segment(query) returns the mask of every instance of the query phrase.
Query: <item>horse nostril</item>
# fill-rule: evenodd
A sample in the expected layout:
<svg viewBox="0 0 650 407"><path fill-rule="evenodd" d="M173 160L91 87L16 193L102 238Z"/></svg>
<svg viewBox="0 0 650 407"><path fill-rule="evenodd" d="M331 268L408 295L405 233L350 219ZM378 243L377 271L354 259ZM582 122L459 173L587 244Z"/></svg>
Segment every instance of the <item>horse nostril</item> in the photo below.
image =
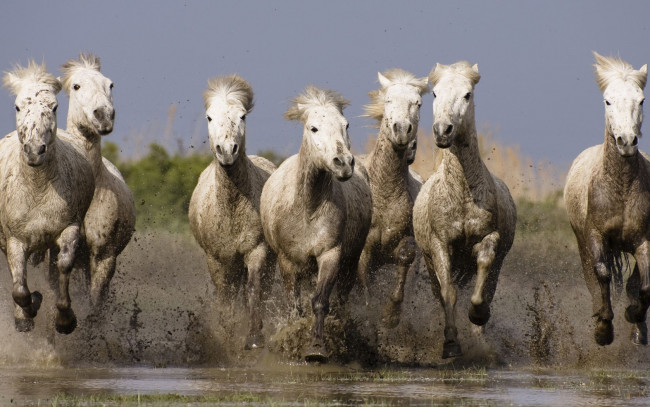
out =
<svg viewBox="0 0 650 407"><path fill-rule="evenodd" d="M452 126L451 124L447 126L444 133L445 135L449 135L452 132L453 128L453 124Z"/></svg>
<svg viewBox="0 0 650 407"><path fill-rule="evenodd" d="M38 150L37 154L40 155L44 154L46 151L46 145L44 144L40 146Z"/></svg>
<svg viewBox="0 0 650 407"><path fill-rule="evenodd" d="M114 108L111 112L110 118L112 119L110 120L114 120L115 118L115 112Z"/></svg>
<svg viewBox="0 0 650 407"><path fill-rule="evenodd" d="M619 146L625 146L625 144L622 137L618 136L616 139L616 144Z"/></svg>
<svg viewBox="0 0 650 407"><path fill-rule="evenodd" d="M635 136L632 142L632 146L637 146L638 142L638 138L639 137Z"/></svg>
<svg viewBox="0 0 650 407"><path fill-rule="evenodd" d="M232 153L233 155L237 153L238 149L238 145L236 144L234 144L232 151Z"/></svg>
<svg viewBox="0 0 650 407"><path fill-rule="evenodd" d="M410 124L409 124L407 132L407 134L410 134L412 132L413 126Z"/></svg>
<svg viewBox="0 0 650 407"><path fill-rule="evenodd" d="M26 144L25 146L24 144L23 149L25 153L29 153L29 148Z"/></svg>
<svg viewBox="0 0 650 407"><path fill-rule="evenodd" d="M334 164L337 166L342 166L343 163L342 162L340 159L341 158L335 157L333 160Z"/></svg>
<svg viewBox="0 0 650 407"><path fill-rule="evenodd" d="M100 113L99 109L95 109L93 112L94 117L99 120L100 118L101 120L101 111Z"/></svg>
<svg viewBox="0 0 650 407"><path fill-rule="evenodd" d="M350 166L354 166L355 164L355 159L353 155L350 161Z"/></svg>
<svg viewBox="0 0 650 407"><path fill-rule="evenodd" d="M222 154L222 149L220 145L217 145L216 148L218 154L222 155L223 153Z"/></svg>

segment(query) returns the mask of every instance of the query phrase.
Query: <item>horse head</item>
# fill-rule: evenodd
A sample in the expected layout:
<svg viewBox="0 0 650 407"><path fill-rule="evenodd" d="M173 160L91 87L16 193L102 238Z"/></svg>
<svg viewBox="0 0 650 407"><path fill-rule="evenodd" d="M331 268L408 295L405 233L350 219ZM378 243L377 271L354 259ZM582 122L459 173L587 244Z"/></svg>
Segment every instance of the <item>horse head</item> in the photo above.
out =
<svg viewBox="0 0 650 407"><path fill-rule="evenodd" d="M605 107L606 131L614 139L617 150L621 156L627 157L634 156L638 150L638 142L641 135L641 128L643 117L644 89L647 77L647 64L637 70L627 63L620 59L604 57L594 52L597 63L594 65L596 73L596 80L603 94Z"/></svg>
<svg viewBox="0 0 650 407"><path fill-rule="evenodd" d="M44 162L55 140L57 127L57 117L56 113L58 106L56 95L61 89L61 84L54 76L47 72L44 63L40 65L31 60L27 67L18 66L12 71L5 74L2 81L16 96L15 104L17 133L27 164L31 166L39 166Z"/></svg>
<svg viewBox="0 0 650 407"><path fill-rule="evenodd" d="M459 129L468 123L473 123L474 111L473 89L480 79L477 64L472 65L464 61L451 65L445 66L438 63L429 76L429 80L433 87L434 100L433 105L433 132L436 145L441 148L448 148L453 144Z"/></svg>
<svg viewBox="0 0 650 407"><path fill-rule="evenodd" d="M100 72L100 59L92 54L81 54L78 59L69 60L62 66L63 76L62 80L63 86L70 99L68 115L68 124L72 123L87 133L101 135L109 134L113 129L115 117L112 92L114 83Z"/></svg>
<svg viewBox="0 0 650 407"><path fill-rule="evenodd" d="M204 93L204 98L211 150L220 164L225 167L234 164L240 154L245 154L245 145L246 117L253 107L253 90L249 83L237 75L215 77L208 82L208 89Z"/></svg>
<svg viewBox="0 0 650 407"><path fill-rule="evenodd" d="M350 140L348 134L349 124L341 111L349 102L336 92L331 90L323 90L309 85L303 94L294 99L293 104L284 115L289 120L299 120L304 124L303 137L303 144L308 149L307 153L318 168L328 171L340 181L349 180L353 175L355 162L354 157L350 151Z"/></svg>

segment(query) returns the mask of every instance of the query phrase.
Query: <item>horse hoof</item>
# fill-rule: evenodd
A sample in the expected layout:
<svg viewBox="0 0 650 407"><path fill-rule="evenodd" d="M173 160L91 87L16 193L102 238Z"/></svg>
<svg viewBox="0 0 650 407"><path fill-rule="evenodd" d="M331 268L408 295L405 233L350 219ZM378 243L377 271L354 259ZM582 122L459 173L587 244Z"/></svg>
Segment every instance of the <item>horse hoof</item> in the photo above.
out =
<svg viewBox="0 0 650 407"><path fill-rule="evenodd" d="M443 347L442 358L445 359L450 358L457 357L462 355L462 352L460 344L456 342L446 342L448 343L444 343Z"/></svg>
<svg viewBox="0 0 650 407"><path fill-rule="evenodd" d="M481 326L485 325L488 321L490 317L490 306L484 302L478 305L471 304L469 309L468 314L469 319L474 325Z"/></svg>
<svg viewBox="0 0 650 407"><path fill-rule="evenodd" d="M603 346L609 345L613 342L614 336L613 325L611 320L605 320L599 319L596 325L594 338L598 345Z"/></svg>
<svg viewBox="0 0 650 407"><path fill-rule="evenodd" d="M245 350L249 350L263 348L264 346L264 337L260 334L258 335L249 335L246 340L246 342L244 348Z"/></svg>
<svg viewBox="0 0 650 407"><path fill-rule="evenodd" d="M31 331L34 327L34 322L32 318L15 318L15 328L17 332L27 332Z"/></svg>
<svg viewBox="0 0 650 407"><path fill-rule="evenodd" d="M318 345L312 345L308 350L305 356L305 361L309 363L313 363L322 364L327 363L328 359L328 356L325 351L324 346Z"/></svg>
<svg viewBox="0 0 650 407"><path fill-rule="evenodd" d="M627 321L634 324L641 323L645 322L646 317L645 313L641 314L639 311L640 306L639 308L637 305L629 305L626 309L625 313L625 317Z"/></svg>
<svg viewBox="0 0 650 407"><path fill-rule="evenodd" d="M70 309L66 311L59 310L55 322L55 328L58 333L66 335L72 333L76 329L77 325L77 320L75 315L73 311Z"/></svg>
<svg viewBox="0 0 650 407"><path fill-rule="evenodd" d="M641 324L638 324L634 327L632 335L632 340L635 345L644 345L644 346L648 344L647 335L647 327L645 323Z"/></svg>

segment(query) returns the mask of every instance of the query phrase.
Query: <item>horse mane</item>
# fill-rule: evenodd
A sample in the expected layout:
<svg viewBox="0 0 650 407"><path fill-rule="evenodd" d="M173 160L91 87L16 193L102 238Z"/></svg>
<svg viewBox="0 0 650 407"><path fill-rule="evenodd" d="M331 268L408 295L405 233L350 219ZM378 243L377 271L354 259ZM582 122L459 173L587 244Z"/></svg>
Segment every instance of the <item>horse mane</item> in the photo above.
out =
<svg viewBox="0 0 650 407"><path fill-rule="evenodd" d="M618 79L625 81L629 80L633 82L642 89L644 89L647 78L647 71L639 70L635 70L632 65L624 61L619 57L606 57L601 55L596 52L593 52L596 62L593 66L595 67L596 81L601 91L605 90L613 80Z"/></svg>
<svg viewBox="0 0 650 407"><path fill-rule="evenodd" d="M236 101L240 102L249 113L254 107L254 96L252 87L248 82L236 74L220 76L208 80L208 89L202 93L206 110L209 106L212 98L219 97L225 98L230 103Z"/></svg>
<svg viewBox="0 0 650 407"><path fill-rule="evenodd" d="M7 87L13 95L17 95L24 84L28 82L32 82L41 83L51 87L56 95L61 89L61 82L55 77L51 73L47 72L45 63L39 64L33 60L29 60L27 67L23 67L19 65L15 66L13 71L5 72L3 79L3 86Z"/></svg>
<svg viewBox="0 0 650 407"><path fill-rule="evenodd" d="M101 70L100 58L90 53L80 53L78 59L71 59L67 61L62 65L61 70L63 74L61 81L65 90L69 91L71 85L70 81L73 74L81 69L92 69L97 71Z"/></svg>
<svg viewBox="0 0 650 407"><path fill-rule="evenodd" d="M398 68L394 68L387 71L382 74L394 84L400 84L409 85L417 88L419 93L421 96L429 90L429 86L427 80L422 78L418 78L413 74L407 71ZM364 106L365 114L361 115L365 117L370 117L380 122L383 118L384 110L384 98L386 90L383 86L379 89L368 92L370 103Z"/></svg>
<svg viewBox="0 0 650 407"><path fill-rule="evenodd" d="M429 76L429 83L435 86L445 72L451 70L455 73L464 76L468 79L475 85L479 82L481 76L479 74L477 65L472 65L466 61L460 61L450 65L444 65L437 63L430 73Z"/></svg>
<svg viewBox="0 0 650 407"><path fill-rule="evenodd" d="M335 91L327 89L323 90L313 85L308 85L304 92L292 100L292 105L284 114L285 119L290 120L302 120L304 114L308 108L315 106L333 106L342 113L343 109L350 103L341 94Z"/></svg>

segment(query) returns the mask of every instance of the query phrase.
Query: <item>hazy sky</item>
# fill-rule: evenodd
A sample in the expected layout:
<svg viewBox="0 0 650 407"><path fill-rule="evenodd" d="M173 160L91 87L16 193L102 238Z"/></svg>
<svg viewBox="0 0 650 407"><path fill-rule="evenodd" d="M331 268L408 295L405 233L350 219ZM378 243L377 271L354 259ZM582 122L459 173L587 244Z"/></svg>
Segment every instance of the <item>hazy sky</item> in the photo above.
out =
<svg viewBox="0 0 650 407"><path fill-rule="evenodd" d="M447 64L463 59L478 64L482 77L475 93L477 122L495 128L497 139L506 144L519 144L522 152L536 159L545 159L564 167L585 147L603 142L604 109L601 95L593 79L593 49L604 55L619 55L637 68L650 61L650 2L646 1L350 1L74 1L4 1L0 7L0 71L10 70L15 63L25 64L30 58L46 61L49 70L58 74L60 64L86 50L101 57L103 73L115 82L114 96L117 115L115 131L106 138L119 144L126 155L142 155L150 142L156 141L175 151L181 139L185 148L204 146L208 136L202 97L208 77L237 72L253 85L257 106L247 119L247 153L269 148L288 155L298 151L303 127L281 118L291 99L310 83L340 91L352 103L346 110L353 146L359 151L373 130L370 119L360 117L368 92L378 86L376 73L396 66L425 77L436 62ZM5 89L0 94L0 131L3 135L15 129L13 99ZM431 94L424 97L420 128L430 133L432 121ZM59 125L64 128L68 97L60 93ZM173 105L176 109L171 136L165 136L168 112ZM650 141L641 139L641 149L650 152Z"/></svg>

